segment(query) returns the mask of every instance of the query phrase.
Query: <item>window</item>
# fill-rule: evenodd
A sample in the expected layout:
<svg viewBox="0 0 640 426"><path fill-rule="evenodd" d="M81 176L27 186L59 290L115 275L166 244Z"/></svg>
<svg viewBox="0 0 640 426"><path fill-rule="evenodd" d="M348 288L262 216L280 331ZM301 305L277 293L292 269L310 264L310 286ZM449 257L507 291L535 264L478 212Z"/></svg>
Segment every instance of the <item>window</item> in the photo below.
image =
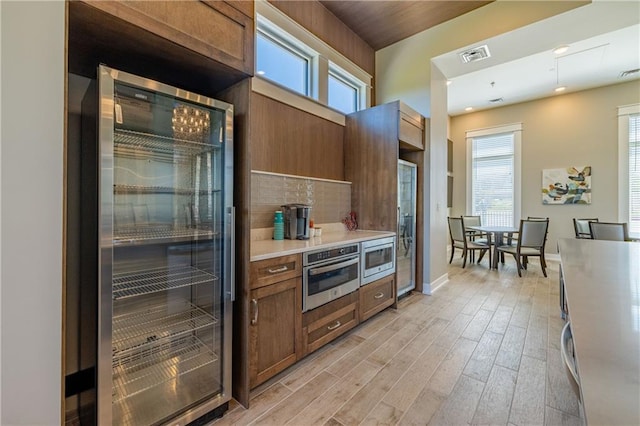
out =
<svg viewBox="0 0 640 426"><path fill-rule="evenodd" d="M344 79L333 73L329 73L328 90L328 105L347 114L358 110L358 88L352 85Z"/></svg>
<svg viewBox="0 0 640 426"><path fill-rule="evenodd" d="M517 124L498 128L467 132L467 152L468 162L467 185L467 210L469 214L481 216L482 225L507 226L516 226L520 216L520 141L521 125Z"/></svg>
<svg viewBox="0 0 640 426"><path fill-rule="evenodd" d="M306 96L309 95L309 73L311 58L303 52L290 45L281 39L259 30L257 33L256 56L256 73L270 80Z"/></svg>
<svg viewBox="0 0 640 426"><path fill-rule="evenodd" d="M640 236L640 104L619 108L619 220L628 223L629 233L636 237Z"/></svg>
<svg viewBox="0 0 640 426"><path fill-rule="evenodd" d="M256 1L256 73L257 77L252 85L252 90L323 117L344 124L344 116L335 111L347 114L369 106L371 76L266 1ZM304 99L290 92L292 91L309 99ZM272 86L269 82L277 83ZM323 108L328 106L332 109Z"/></svg>

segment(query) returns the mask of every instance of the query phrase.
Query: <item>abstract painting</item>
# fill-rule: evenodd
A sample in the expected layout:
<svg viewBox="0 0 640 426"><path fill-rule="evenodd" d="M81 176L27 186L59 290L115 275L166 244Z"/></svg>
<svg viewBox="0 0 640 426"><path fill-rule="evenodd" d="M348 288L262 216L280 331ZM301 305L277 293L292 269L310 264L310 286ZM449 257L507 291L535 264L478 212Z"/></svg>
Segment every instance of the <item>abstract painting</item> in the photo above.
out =
<svg viewBox="0 0 640 426"><path fill-rule="evenodd" d="M584 167L571 167L563 169L544 169L542 175L542 204L591 204L591 166Z"/></svg>

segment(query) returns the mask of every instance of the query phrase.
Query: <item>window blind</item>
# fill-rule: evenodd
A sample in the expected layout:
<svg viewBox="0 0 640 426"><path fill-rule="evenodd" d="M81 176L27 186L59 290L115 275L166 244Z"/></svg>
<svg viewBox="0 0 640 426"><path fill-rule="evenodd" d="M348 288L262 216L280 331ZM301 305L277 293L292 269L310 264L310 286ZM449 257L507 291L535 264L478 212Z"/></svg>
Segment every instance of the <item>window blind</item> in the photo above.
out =
<svg viewBox="0 0 640 426"><path fill-rule="evenodd" d="M481 216L482 225L507 226L514 226L514 208L515 204L514 185L514 133L504 133L494 135L472 138L472 214Z"/></svg>
<svg viewBox="0 0 640 426"><path fill-rule="evenodd" d="M629 217L628 222L629 232L634 233L640 233L640 114L629 115Z"/></svg>

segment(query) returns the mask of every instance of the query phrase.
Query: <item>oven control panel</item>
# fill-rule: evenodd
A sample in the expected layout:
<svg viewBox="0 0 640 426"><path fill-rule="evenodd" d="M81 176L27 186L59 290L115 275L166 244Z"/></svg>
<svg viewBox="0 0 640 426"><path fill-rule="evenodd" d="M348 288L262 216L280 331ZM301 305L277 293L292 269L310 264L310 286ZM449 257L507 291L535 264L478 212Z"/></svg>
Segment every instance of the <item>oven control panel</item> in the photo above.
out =
<svg viewBox="0 0 640 426"><path fill-rule="evenodd" d="M355 253L359 253L359 244L352 244L329 249L309 252L305 253L304 258L304 265L314 264L318 262L341 257L347 255Z"/></svg>

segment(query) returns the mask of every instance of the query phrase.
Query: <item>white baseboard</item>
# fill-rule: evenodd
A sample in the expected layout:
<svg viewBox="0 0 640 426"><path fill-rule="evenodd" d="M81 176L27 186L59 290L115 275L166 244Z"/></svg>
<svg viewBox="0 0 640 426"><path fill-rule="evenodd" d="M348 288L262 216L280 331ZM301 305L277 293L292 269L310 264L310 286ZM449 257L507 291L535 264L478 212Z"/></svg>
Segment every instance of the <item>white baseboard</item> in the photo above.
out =
<svg viewBox="0 0 640 426"><path fill-rule="evenodd" d="M445 273L445 274L430 283L424 283L423 286L423 294L425 294L430 295L448 282L448 273Z"/></svg>

